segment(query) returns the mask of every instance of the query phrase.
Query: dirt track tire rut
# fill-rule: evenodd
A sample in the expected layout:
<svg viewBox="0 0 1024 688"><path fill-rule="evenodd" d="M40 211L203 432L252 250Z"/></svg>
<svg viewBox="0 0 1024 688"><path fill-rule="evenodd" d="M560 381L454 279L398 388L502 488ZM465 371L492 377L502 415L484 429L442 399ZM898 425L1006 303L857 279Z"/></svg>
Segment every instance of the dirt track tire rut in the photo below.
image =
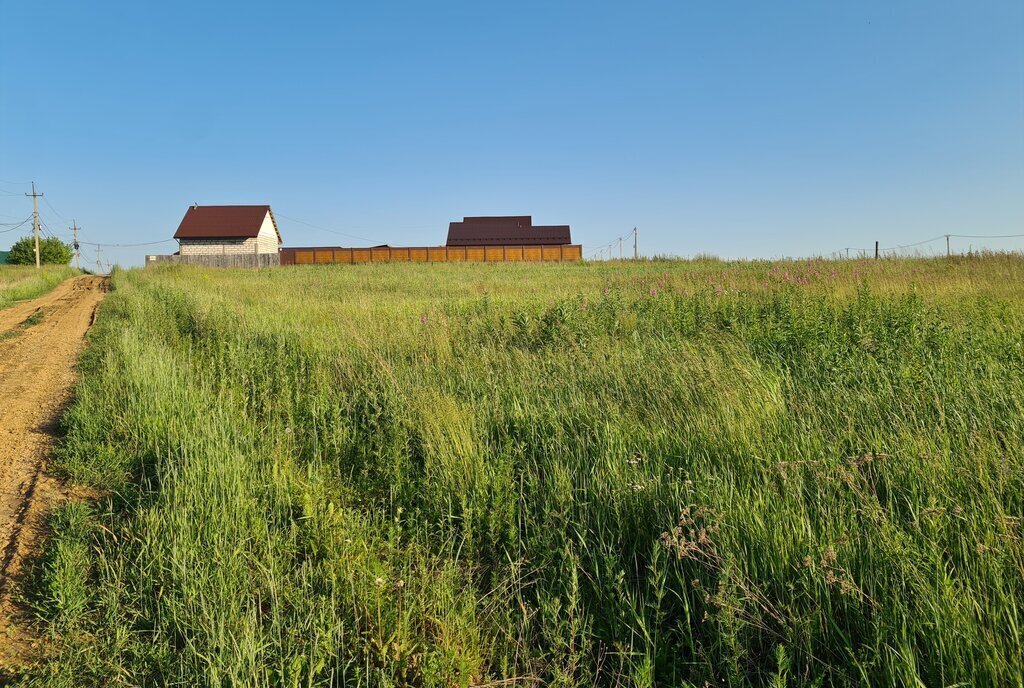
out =
<svg viewBox="0 0 1024 688"><path fill-rule="evenodd" d="M84 346L86 332L95 320L97 308L107 289L108 279L101 276L82 276L65 281L48 294L0 311L0 549L0 671L14 668L32 659L34 640L25 623L14 593L24 564L38 546L47 512L70 496L69 490L45 471L53 445L56 420L69 401L78 357Z"/></svg>

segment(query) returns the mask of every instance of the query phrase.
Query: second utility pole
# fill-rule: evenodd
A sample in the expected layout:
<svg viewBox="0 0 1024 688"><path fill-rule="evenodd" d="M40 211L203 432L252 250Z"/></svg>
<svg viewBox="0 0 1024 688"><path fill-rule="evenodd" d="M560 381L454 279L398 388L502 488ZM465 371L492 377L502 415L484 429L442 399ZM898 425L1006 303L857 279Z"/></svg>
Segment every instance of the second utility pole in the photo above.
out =
<svg viewBox="0 0 1024 688"><path fill-rule="evenodd" d="M637 233L637 229L635 226L633 231L634 239L634 260L638 260L638 248Z"/></svg>
<svg viewBox="0 0 1024 688"><path fill-rule="evenodd" d="M34 239L35 261L36 269L40 268L39 230L39 226L38 203L37 198L45 194L37 194L35 190L34 181L32 183L32 193L24 195L33 197L33 225Z"/></svg>
<svg viewBox="0 0 1024 688"><path fill-rule="evenodd" d="M75 261L76 269L80 269L80 254L78 238L78 228L76 223L73 219L73 226L72 228L74 240L73 242L73 246L75 254Z"/></svg>

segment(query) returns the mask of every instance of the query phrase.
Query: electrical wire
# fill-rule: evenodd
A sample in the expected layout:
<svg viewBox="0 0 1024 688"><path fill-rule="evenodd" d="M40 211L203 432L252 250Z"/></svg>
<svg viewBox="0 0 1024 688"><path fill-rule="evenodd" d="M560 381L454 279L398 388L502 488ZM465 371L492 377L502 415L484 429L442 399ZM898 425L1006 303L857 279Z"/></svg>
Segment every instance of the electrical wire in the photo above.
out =
<svg viewBox="0 0 1024 688"><path fill-rule="evenodd" d="M276 212L274 216L294 222L316 229L330 233L355 239L373 244L380 244L380 241L324 227L295 218Z"/></svg>
<svg viewBox="0 0 1024 688"><path fill-rule="evenodd" d="M45 195L43 197L44 202L57 217L62 220L66 223L71 221L59 213L53 206Z"/></svg>
<svg viewBox="0 0 1024 688"><path fill-rule="evenodd" d="M0 233L4 233L14 231L31 221L33 219L30 217L20 223L11 226L7 229L0 229Z"/></svg>
<svg viewBox="0 0 1024 688"><path fill-rule="evenodd" d="M55 233L51 231L41 218L40 218L39 222L40 228L42 234L47 237L56 239L61 240Z"/></svg>
<svg viewBox="0 0 1024 688"><path fill-rule="evenodd" d="M947 236L959 238L984 238L988 239L999 238L1017 238L1024 237L1024 234L996 235L971 235L951 234Z"/></svg>
<svg viewBox="0 0 1024 688"><path fill-rule="evenodd" d="M173 239L166 239L158 241L141 243L122 244L100 243L94 242L80 241L78 243L93 246L97 246L105 248L123 248L148 246L162 244L177 241Z"/></svg>
<svg viewBox="0 0 1024 688"><path fill-rule="evenodd" d="M126 248L150 246L174 242L174 238L150 242L128 243L108 243L92 242L79 240L77 243L104 248ZM40 233L45 237L56 239L68 243L73 242L73 238L57 233L50 228L50 224L56 225L58 223L47 221L41 213L39 219ZM5 229L0 229L0 233L13 232L31 221L34 217L30 216L19 223L0 223L0 227L9 227ZM58 211L46 197L42 196L44 203L54 215L61 220L68 222L67 218ZM5 194L13 196L18 196L23 194L4 191L0 188L0 194ZM0 183L16 184L13 182L4 182L0 179Z"/></svg>
<svg viewBox="0 0 1024 688"><path fill-rule="evenodd" d="M627 238L633 234L634 229L619 237L614 238L610 241L603 244L599 244L600 248L593 250L588 253L586 257L592 257L603 251L605 247Z"/></svg>
<svg viewBox="0 0 1024 688"><path fill-rule="evenodd" d="M81 245L97 246L103 248L125 248L157 245L176 241L173 239L167 239L151 242L129 243L108 243L84 241L80 239L78 242ZM40 225L44 235L63 241L71 242L74 238L70 238L65 235L59 235L49 228L40 216Z"/></svg>
<svg viewBox="0 0 1024 688"><path fill-rule="evenodd" d="M67 236L66 234L62 234L58 237L57 233L50 229L50 225L45 221L42 215L40 215L40 224L45 227L46 231L56 238L62 238ZM56 225L58 223L52 222L50 224Z"/></svg>
<svg viewBox="0 0 1024 688"><path fill-rule="evenodd" d="M996 239L1015 238L1023 238L1024 234L990 235L945 234L917 242L903 245L898 245L891 247L878 247L877 252L892 252L924 245L948 238ZM854 251L870 253L877 249L871 248L845 247L837 252L848 251Z"/></svg>
<svg viewBox="0 0 1024 688"><path fill-rule="evenodd" d="M892 247L881 248L878 250L892 251L915 247L943 239L946 235L941 235L936 237L922 241L905 245L900 245Z"/></svg>

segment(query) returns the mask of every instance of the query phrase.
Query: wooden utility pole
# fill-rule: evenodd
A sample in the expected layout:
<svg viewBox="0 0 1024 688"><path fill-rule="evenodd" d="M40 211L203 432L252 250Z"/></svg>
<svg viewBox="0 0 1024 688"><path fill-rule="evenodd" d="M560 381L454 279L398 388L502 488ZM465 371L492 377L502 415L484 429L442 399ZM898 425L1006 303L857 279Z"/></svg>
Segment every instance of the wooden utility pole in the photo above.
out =
<svg viewBox="0 0 1024 688"><path fill-rule="evenodd" d="M635 226L633 231L634 243L634 260L638 260L638 242L637 229Z"/></svg>
<svg viewBox="0 0 1024 688"><path fill-rule="evenodd" d="M96 248L97 254L97 274L102 274L102 264L100 254L100 247L98 244Z"/></svg>
<svg viewBox="0 0 1024 688"><path fill-rule="evenodd" d="M611 260L614 258L613 249L614 242L613 242L609 244L609 248L608 259Z"/></svg>
<svg viewBox="0 0 1024 688"><path fill-rule="evenodd" d="M946 233L945 237L946 241L947 257L951 257L950 244L950 235Z"/></svg>
<svg viewBox="0 0 1024 688"><path fill-rule="evenodd" d="M24 195L33 197L33 225L34 239L35 261L37 269L40 268L39 230L38 197L45 194L37 194L35 188L33 180L32 185L32 193Z"/></svg>
<svg viewBox="0 0 1024 688"><path fill-rule="evenodd" d="M879 259L879 241L875 240L875 260Z"/></svg>
<svg viewBox="0 0 1024 688"><path fill-rule="evenodd" d="M622 260L623 256L623 238L619 236L619 259Z"/></svg>
<svg viewBox="0 0 1024 688"><path fill-rule="evenodd" d="M75 260L75 265L76 269L80 269L80 246L78 240L78 228L76 223L73 219L73 227L71 228L73 232L73 244Z"/></svg>

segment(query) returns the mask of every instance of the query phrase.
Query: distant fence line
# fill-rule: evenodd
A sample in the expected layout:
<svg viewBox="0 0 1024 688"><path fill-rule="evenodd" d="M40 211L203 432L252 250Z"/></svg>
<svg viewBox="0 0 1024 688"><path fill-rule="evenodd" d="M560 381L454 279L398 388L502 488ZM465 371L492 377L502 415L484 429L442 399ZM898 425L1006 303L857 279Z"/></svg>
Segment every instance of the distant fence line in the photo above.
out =
<svg viewBox="0 0 1024 688"><path fill-rule="evenodd" d="M237 268L265 268L278 266L282 263L278 253L253 253L249 254L219 254L197 255L146 255L146 266L162 263L168 263L198 265L206 267Z"/></svg>
<svg viewBox="0 0 1024 688"><path fill-rule="evenodd" d="M239 268L266 268L281 265L348 264L400 262L573 262L582 260L582 245L547 245L521 246L472 246L344 248L340 247L283 248L277 253L176 255L146 255L146 265L169 263L198 265L206 267Z"/></svg>
<svg viewBox="0 0 1024 688"><path fill-rule="evenodd" d="M509 246L376 247L369 248L316 247L312 248L281 248L280 253L280 264L287 265L328 264L350 264L388 262L567 262L582 260L582 245L551 245Z"/></svg>

